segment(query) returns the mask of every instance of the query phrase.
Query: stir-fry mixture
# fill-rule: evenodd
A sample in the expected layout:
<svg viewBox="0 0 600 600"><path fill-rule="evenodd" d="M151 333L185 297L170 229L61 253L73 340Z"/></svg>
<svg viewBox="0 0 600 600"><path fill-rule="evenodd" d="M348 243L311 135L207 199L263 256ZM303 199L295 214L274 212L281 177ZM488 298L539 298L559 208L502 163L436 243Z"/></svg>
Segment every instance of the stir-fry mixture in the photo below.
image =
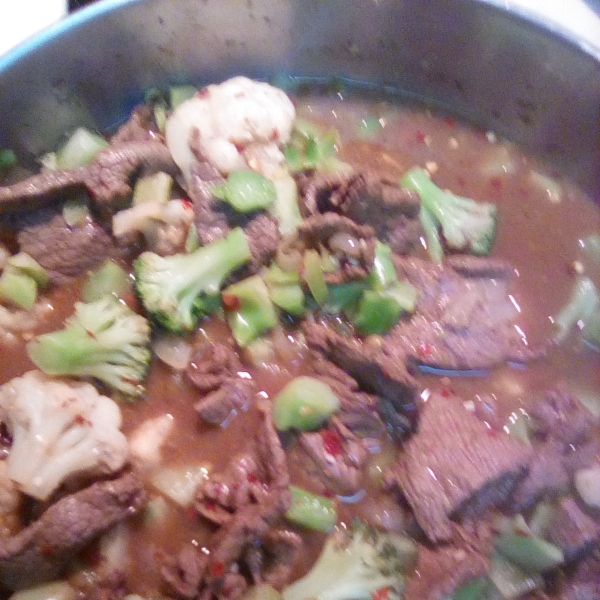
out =
<svg viewBox="0 0 600 600"><path fill-rule="evenodd" d="M600 588L600 210L576 188L496 136L380 95L332 86L291 85L293 100L278 87L240 77L198 90L189 86L151 91L115 134L104 136L79 128L56 151L43 156L38 174L24 172L9 149L0 152L0 597L21 600L125 599L362 600L599 600Z"/></svg>

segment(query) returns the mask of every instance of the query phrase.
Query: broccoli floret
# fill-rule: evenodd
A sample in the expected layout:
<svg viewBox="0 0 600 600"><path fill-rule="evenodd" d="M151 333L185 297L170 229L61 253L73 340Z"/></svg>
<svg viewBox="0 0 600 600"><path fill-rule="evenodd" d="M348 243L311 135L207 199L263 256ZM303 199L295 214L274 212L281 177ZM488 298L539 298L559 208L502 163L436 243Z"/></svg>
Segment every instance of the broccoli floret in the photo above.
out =
<svg viewBox="0 0 600 600"><path fill-rule="evenodd" d="M428 238L428 247L433 250L432 259L441 260L441 248L436 227L440 225L447 248L454 250L467 251L477 255L484 255L489 253L495 237L497 217L497 207L490 203L476 202L472 199L459 196L443 190L433 183L424 169L414 167L402 177L401 183L403 187L417 191L420 195L422 204L421 219Z"/></svg>
<svg viewBox="0 0 600 600"><path fill-rule="evenodd" d="M109 386L130 396L139 396L145 393L143 383L151 359L150 342L150 326L147 320L133 311L125 304L112 296L106 296L94 303L75 303L75 313L66 320L64 329L35 337L27 346L28 355L38 368L48 374L96 378Z"/></svg>
<svg viewBox="0 0 600 600"><path fill-rule="evenodd" d="M14 379L0 387L0 419L8 426L13 442L6 462L9 476L25 494L44 501L65 481L75 475L93 475L114 473L121 469L127 460L129 453L127 439L121 431L121 413L117 404L108 397L100 395L90 383L58 381L38 371L31 371L20 377Z"/></svg>
<svg viewBox="0 0 600 600"><path fill-rule="evenodd" d="M175 333L193 330L201 316L214 311L219 307L220 300L218 294L222 283L229 273L247 262L252 256L242 228L236 228L226 237L201 248L189 254L179 254L167 257L163 257L151 252L143 252L134 264L136 292L151 319L164 328Z"/></svg>
<svg viewBox="0 0 600 600"><path fill-rule="evenodd" d="M310 572L304 577L283 590L283 600L372 600L374 593L380 590L388 590L386 597L390 600L401 597L404 586L404 571L415 563L418 549L412 540L395 534L381 532L367 526L360 522L355 522L350 530L341 530L333 534L327 541L322 553Z"/></svg>

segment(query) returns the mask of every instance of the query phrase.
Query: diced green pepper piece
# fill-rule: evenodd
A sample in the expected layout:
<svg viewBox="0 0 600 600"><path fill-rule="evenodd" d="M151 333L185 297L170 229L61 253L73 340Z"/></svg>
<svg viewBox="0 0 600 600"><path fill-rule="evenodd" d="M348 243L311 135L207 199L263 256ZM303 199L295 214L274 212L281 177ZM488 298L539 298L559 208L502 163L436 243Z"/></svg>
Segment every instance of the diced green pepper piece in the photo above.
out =
<svg viewBox="0 0 600 600"><path fill-rule="evenodd" d="M321 306L326 304L328 297L328 291L326 282L322 267L320 255L316 250L307 250L304 255L304 268L303 275L310 291L317 303Z"/></svg>
<svg viewBox="0 0 600 600"><path fill-rule="evenodd" d="M132 202L133 206L146 203L156 203L162 205L166 205L170 198L173 182L173 178L165 172L158 172L157 173L139 178L135 184Z"/></svg>
<svg viewBox="0 0 600 600"><path fill-rule="evenodd" d="M49 282L49 276L43 267L27 253L21 252L12 256L7 259L7 265L9 265L17 271L22 273L34 279L38 286L42 288L46 286Z"/></svg>
<svg viewBox="0 0 600 600"><path fill-rule="evenodd" d="M368 282L366 281L352 281L345 283L326 286L328 287L328 297L326 305L323 307L325 312L332 314L338 314L358 301L362 294L368 287Z"/></svg>
<svg viewBox="0 0 600 600"><path fill-rule="evenodd" d="M451 600L484 600L490 585L489 580L485 577L480 577L472 581L455 592L452 596Z"/></svg>
<svg viewBox="0 0 600 600"><path fill-rule="evenodd" d="M274 263L267 269L263 270L262 275L268 286L288 285L301 284L300 274L296 271L285 271L279 267L276 263Z"/></svg>
<svg viewBox="0 0 600 600"><path fill-rule="evenodd" d="M492 582L500 594L503 600L516 600L521 598L526 594L543 586L543 579L540 574L529 574L525 573L505 558L498 554L494 554L492 558L492 567L489 573L489 578Z"/></svg>
<svg viewBox="0 0 600 600"><path fill-rule="evenodd" d="M273 405L273 419L278 430L285 431L291 428L303 430L312 430L321 426L334 413L339 409L339 400L330 387L323 382L315 378L304 376L300 376L289 382L275 397Z"/></svg>
<svg viewBox="0 0 600 600"><path fill-rule="evenodd" d="M106 295L113 295L118 298L122 298L133 291L133 287L132 280L128 273L124 270L112 260L107 260L100 268L90 274L86 283L82 291L82 298L84 302L93 302Z"/></svg>
<svg viewBox="0 0 600 600"><path fill-rule="evenodd" d="M197 92L197 88L191 85L183 85L179 86L174 86L169 89L169 94L171 109L175 109L181 104L185 101L193 97Z"/></svg>
<svg viewBox="0 0 600 600"><path fill-rule="evenodd" d="M240 346L244 347L263 333L273 328L277 323L277 314L270 298L268 289L261 276L254 276L231 285L222 291L223 303L228 310L227 319L235 339Z"/></svg>
<svg viewBox="0 0 600 600"><path fill-rule="evenodd" d="M268 209L271 215L277 219L279 230L282 235L286 235L294 231L302 222L302 218L298 204L298 195L296 181L286 172L274 177L273 182L276 194L273 202Z"/></svg>
<svg viewBox="0 0 600 600"><path fill-rule="evenodd" d="M276 198L276 190L274 184L269 180L258 172L250 170L239 170L231 173L224 184L214 186L211 190L214 196L221 199L229 204L238 212L250 212L265 208L272 204Z"/></svg>
<svg viewBox="0 0 600 600"><path fill-rule="evenodd" d="M304 302L304 293L300 285L283 285L279 286L269 287L269 292L271 300L279 307L291 315L298 316L302 315L305 309Z"/></svg>
<svg viewBox="0 0 600 600"><path fill-rule="evenodd" d="M196 226L193 222L189 228L185 243L185 252L188 253L194 252L196 250L200 247L200 242Z"/></svg>
<svg viewBox="0 0 600 600"><path fill-rule="evenodd" d="M382 290L392 285L398 280L395 268L391 258L392 253L391 248L377 240L376 245L374 265L373 269L368 278L370 287L375 290Z"/></svg>
<svg viewBox="0 0 600 600"><path fill-rule="evenodd" d="M108 146L108 142L100 136L95 134L80 126L71 136L64 146L57 152L56 157L57 168L62 169L72 169L90 164L93 160L97 153Z"/></svg>
<svg viewBox="0 0 600 600"><path fill-rule="evenodd" d="M0 300L18 307L26 309L32 308L35 304L37 296L37 284L34 278L19 270L12 267L6 267L3 271L0 277Z"/></svg>
<svg viewBox="0 0 600 600"><path fill-rule="evenodd" d="M0 171L9 169L16 165L17 161L14 151L7 149L0 149Z"/></svg>
<svg viewBox="0 0 600 600"><path fill-rule="evenodd" d="M360 335L382 334L388 331L397 323L402 312L400 304L390 295L385 291L366 290L363 294L359 301L355 311L349 311L349 317L356 327Z"/></svg>
<svg viewBox="0 0 600 600"><path fill-rule="evenodd" d="M290 490L292 498L292 503L285 515L288 520L303 527L314 530L327 532L331 530L335 525L337 518L336 506L333 500L307 491L298 487L291 485Z"/></svg>
<svg viewBox="0 0 600 600"><path fill-rule="evenodd" d="M564 562L564 555L562 550L556 546L539 537L506 533L498 537L494 544L496 550L509 560L528 573L542 573L556 567Z"/></svg>

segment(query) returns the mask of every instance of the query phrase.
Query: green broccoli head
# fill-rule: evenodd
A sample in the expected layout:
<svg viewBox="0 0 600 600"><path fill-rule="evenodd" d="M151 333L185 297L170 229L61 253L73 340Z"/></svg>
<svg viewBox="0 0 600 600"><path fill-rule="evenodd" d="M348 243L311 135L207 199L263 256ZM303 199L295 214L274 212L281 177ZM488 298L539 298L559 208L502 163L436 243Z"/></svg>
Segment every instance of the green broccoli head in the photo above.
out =
<svg viewBox="0 0 600 600"><path fill-rule="evenodd" d="M476 202L469 198L461 197L441 189L433 183L424 169L414 167L401 178L401 186L417 191L420 195L422 204L421 217L432 257L436 260L441 260L442 256L441 245L437 228L441 227L446 246L453 250L464 251L479 255L489 254L495 238L497 218L497 207L490 203Z"/></svg>
<svg viewBox="0 0 600 600"><path fill-rule="evenodd" d="M327 541L322 553L310 572L303 578L284 589L282 595L284 600L372 600L374 592L387 589L386 597L391 600L401 598L404 587L404 572L415 564L417 553L417 546L412 540L396 534L380 532L356 520L350 530L341 530L331 535Z"/></svg>
<svg viewBox="0 0 600 600"><path fill-rule="evenodd" d="M216 310L220 306L219 290L227 275L247 262L252 256L242 228L236 228L226 237L201 248L189 254L179 254L167 257L163 257L151 252L143 252L134 263L136 293L145 308L149 318L163 328L175 333L180 333L194 329L200 317Z"/></svg>
<svg viewBox="0 0 600 600"><path fill-rule="evenodd" d="M66 375L95 378L129 396L140 396L146 392L143 383L151 359L150 342L150 326L147 320L133 311L124 303L112 296L106 296L92 303L75 303L75 313L66 321L64 329L35 337L27 346L28 355L40 370L50 375Z"/></svg>

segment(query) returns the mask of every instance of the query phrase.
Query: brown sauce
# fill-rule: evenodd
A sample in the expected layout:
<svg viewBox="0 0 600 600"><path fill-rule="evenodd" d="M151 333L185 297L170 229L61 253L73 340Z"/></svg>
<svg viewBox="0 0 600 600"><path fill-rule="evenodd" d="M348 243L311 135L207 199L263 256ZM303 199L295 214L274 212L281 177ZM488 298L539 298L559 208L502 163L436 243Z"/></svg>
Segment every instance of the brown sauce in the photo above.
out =
<svg viewBox="0 0 600 600"><path fill-rule="evenodd" d="M564 305L574 281L572 263L580 260L587 274L600 286L600 264L594 264L582 254L579 240L600 231L600 210L575 188L564 182L561 202L551 202L546 191L531 182L531 169L542 172L541 166L509 144L490 141L491 136L422 109L404 108L370 100L309 97L298 102L299 115L334 126L340 131L343 140L341 158L359 168L374 168L396 179L410 166L437 163L436 182L461 195L495 202L499 209L499 228L493 254L510 260L517 275L512 293L520 309L519 324L531 345L540 345L553 334L551 317ZM236 416L225 429L203 425L192 406L199 395L185 377L154 359L147 381L148 397L136 403L121 404L126 435L147 418L169 413L174 417L175 429L163 447L163 463L168 466L203 463L215 471L223 470L232 456L249 446L258 423L258 412L254 407ZM562 346L552 349L546 357L523 368L504 366L481 378L453 377L448 385L466 400L475 400L479 394L493 394L498 403L501 422L518 407L525 407L542 391L562 380L579 392L600 394L600 356L572 335ZM131 527L126 574L131 591L144 595L154 594L161 584L156 561L157 553L176 554L185 543L202 547L213 529L201 523L194 514L171 506L167 518L158 526L148 527L138 518ZM293 363L247 368L265 398L271 398L289 379L304 371L304 359L300 354ZM80 295L79 284L50 292L48 299L54 309L43 327L33 333L58 329ZM25 354L24 340L9 348L1 348L0 384L34 367ZM310 532L305 535L306 552L295 573L298 577L308 570L320 550L326 535ZM491 176L483 172L482 161L501 146L505 147L512 171ZM317 492L322 492L292 449L289 459L293 483ZM361 120L370 115L381 119L385 126L369 139L357 135ZM347 523L364 509L366 499L357 503L340 505L339 520ZM204 324L206 338L216 340L227 332L224 324L215 317ZM417 377L423 389L441 387L440 376L421 374Z"/></svg>

